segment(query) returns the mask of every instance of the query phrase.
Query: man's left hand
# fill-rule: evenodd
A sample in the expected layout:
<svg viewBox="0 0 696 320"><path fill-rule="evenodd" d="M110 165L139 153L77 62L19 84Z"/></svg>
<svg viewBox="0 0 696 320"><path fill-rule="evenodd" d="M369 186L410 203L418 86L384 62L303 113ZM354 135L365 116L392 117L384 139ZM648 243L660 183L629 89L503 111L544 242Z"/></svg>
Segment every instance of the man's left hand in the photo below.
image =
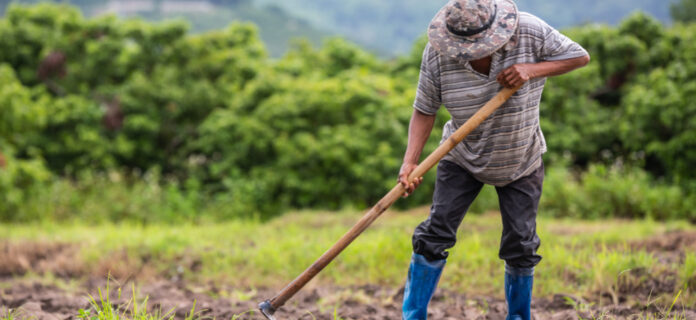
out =
<svg viewBox="0 0 696 320"><path fill-rule="evenodd" d="M498 82L505 87L509 88L513 88L521 85L525 83L534 77L531 64L516 64L504 70L498 74L497 79Z"/></svg>

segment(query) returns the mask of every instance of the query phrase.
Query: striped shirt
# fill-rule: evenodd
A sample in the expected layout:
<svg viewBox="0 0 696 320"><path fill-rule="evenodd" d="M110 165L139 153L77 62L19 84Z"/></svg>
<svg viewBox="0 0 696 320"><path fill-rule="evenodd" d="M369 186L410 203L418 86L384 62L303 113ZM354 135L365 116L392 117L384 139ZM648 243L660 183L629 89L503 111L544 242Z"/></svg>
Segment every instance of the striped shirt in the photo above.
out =
<svg viewBox="0 0 696 320"><path fill-rule="evenodd" d="M427 45L424 51L414 108L425 114L434 115L443 104L453 118L443 128L443 142L503 88L496 80L497 74L515 64L571 59L588 55L587 51L537 17L525 12L520 12L519 26L516 34L504 47L493 54L489 76L478 73L466 62L439 55L436 50ZM466 169L480 182L497 186L504 186L531 173L541 165L541 156L547 149L545 140L539 124L539 106L546 78L538 78L529 81L498 110L473 131L444 158Z"/></svg>

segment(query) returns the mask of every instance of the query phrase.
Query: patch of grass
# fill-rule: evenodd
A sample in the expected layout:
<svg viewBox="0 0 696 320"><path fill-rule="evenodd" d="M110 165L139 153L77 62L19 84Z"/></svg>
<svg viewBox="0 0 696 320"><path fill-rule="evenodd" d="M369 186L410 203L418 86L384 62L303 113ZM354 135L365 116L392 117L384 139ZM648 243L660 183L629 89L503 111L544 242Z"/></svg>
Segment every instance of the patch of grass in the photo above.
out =
<svg viewBox="0 0 696 320"><path fill-rule="evenodd" d="M189 224L171 225L106 224L97 226L63 224L0 225L0 240L74 243L80 246L79 257L89 270L97 270L111 259L118 263L119 268L132 269L136 272L146 267L159 274L180 277L190 281L215 281L243 288L282 287L304 270L356 222L361 214L354 212L312 212L291 213L265 223L252 219L200 225ZM538 222L538 231L542 240L540 253L544 258L536 270L535 295L543 298L560 292L582 296L616 291L624 276L633 269L656 275L671 271L686 282L696 269L696 259L692 253L683 262L673 265L663 265L650 253L632 248L628 243L673 230L696 230L687 222L675 221L664 223L619 220L585 221L569 219L542 218ZM411 235L413 230L427 215L428 209L424 207L404 212L389 211L350 246L315 279L314 283L346 286L369 284L399 286L404 282L411 253ZM442 288L456 291L502 298L504 262L498 259L499 240L502 229L498 212L481 215L470 215L465 218L441 281ZM682 301L694 302L693 294L683 294ZM231 294L248 295L242 291Z"/></svg>
<svg viewBox="0 0 696 320"><path fill-rule="evenodd" d="M686 312L683 307L681 311L677 309L677 302L680 301L682 291L679 291L673 299L671 305L665 306L658 312L646 312L644 311L638 314L633 315L630 319L643 320L690 320L688 317ZM605 320L615 319L615 317L606 311L594 312L591 310L592 304L578 303L572 299L568 299L568 304L573 307L574 310L578 311L578 318L581 320ZM649 307L650 303L649 301L646 306L646 310ZM588 314L590 316L582 316Z"/></svg>
<svg viewBox="0 0 696 320"><path fill-rule="evenodd" d="M22 319L22 315L20 314L15 310L9 309L6 314L2 315L0 315L0 320L17 320Z"/></svg>
<svg viewBox="0 0 696 320"><path fill-rule="evenodd" d="M111 299L109 283L104 290L98 289L98 297L89 296L90 309L79 309L76 318L79 320L171 320L176 317L172 310L167 311L157 310L148 311L148 297L141 300L136 300L137 292L134 285L132 289L133 297L123 305L114 306ZM198 320L199 318L196 314L196 305L195 301L190 312L186 315L185 320ZM121 299L121 290L118 289L116 301Z"/></svg>
<svg viewBox="0 0 696 320"><path fill-rule="evenodd" d="M682 266L680 274L681 281L686 289L690 289L692 291L696 291L696 253L692 252L687 252L684 259L684 263Z"/></svg>
<svg viewBox="0 0 696 320"><path fill-rule="evenodd" d="M163 178L158 171L152 171L140 176L113 171L108 173L84 174L76 179L55 179L43 184L16 190L21 196L14 196L12 204L0 194L0 200L9 203L0 207L0 221L19 223L38 223L75 222L84 224L121 223L165 224L198 223L203 224L242 219L279 216L286 208L281 199L275 199L264 192L255 189L256 182L248 182L249 186L241 192L244 196L227 193L209 194L201 184L192 179L183 184L172 181L162 182ZM609 167L593 165L585 172L576 172L564 166L554 165L546 169L545 185L540 204L540 215L548 217L586 219L623 218L651 219L659 221L680 220L690 220L696 223L696 193L653 179L645 172L631 167ZM469 210L475 214L499 209L498 198L494 186L485 186ZM415 195L395 203L395 208L406 208L430 202L433 183L425 183ZM343 207L354 205L361 208L375 203L342 201ZM425 178L432 180L435 174L432 170Z"/></svg>

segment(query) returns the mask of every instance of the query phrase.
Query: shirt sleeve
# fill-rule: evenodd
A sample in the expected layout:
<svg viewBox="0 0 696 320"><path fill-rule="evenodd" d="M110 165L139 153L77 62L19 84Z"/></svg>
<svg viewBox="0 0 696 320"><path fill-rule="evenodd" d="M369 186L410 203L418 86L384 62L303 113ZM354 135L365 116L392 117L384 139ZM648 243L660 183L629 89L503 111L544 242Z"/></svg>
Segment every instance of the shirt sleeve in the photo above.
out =
<svg viewBox="0 0 696 320"><path fill-rule="evenodd" d="M441 95L440 78L438 54L431 47L429 43L424 50L420 71L419 82L413 107L424 114L435 115L441 106Z"/></svg>
<svg viewBox="0 0 696 320"><path fill-rule="evenodd" d="M582 57L590 54L581 46L549 25L545 22L539 19L544 37L539 50L539 58L544 61L555 61Z"/></svg>

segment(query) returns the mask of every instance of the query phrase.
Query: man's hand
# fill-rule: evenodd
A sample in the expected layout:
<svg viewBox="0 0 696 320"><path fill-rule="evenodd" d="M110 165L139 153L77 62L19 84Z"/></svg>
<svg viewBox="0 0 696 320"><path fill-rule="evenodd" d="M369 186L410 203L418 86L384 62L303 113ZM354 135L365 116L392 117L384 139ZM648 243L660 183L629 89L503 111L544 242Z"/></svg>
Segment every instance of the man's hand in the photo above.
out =
<svg viewBox="0 0 696 320"><path fill-rule="evenodd" d="M516 64L504 70L498 74L497 79L498 82L505 87L510 88L514 88L523 84L535 77L533 73L533 64Z"/></svg>
<svg viewBox="0 0 696 320"><path fill-rule="evenodd" d="M405 198L412 194L415 190L420 184L423 180L422 176L414 180L414 181L410 183L408 181L408 177L415 169L418 165L415 163L404 163L401 168L398 181L403 185L406 190L403 196Z"/></svg>

